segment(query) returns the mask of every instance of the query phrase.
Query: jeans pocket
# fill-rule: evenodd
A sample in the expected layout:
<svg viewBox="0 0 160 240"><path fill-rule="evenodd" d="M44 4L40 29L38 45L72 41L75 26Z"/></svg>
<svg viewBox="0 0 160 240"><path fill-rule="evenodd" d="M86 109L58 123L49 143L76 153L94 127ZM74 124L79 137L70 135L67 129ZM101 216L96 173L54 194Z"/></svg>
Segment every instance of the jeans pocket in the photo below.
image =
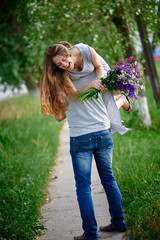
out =
<svg viewBox="0 0 160 240"><path fill-rule="evenodd" d="M71 142L71 146L70 150L74 152L76 152L87 151L91 149L92 143L91 145L92 139L89 137L79 136L81 137L76 137L71 139L70 144Z"/></svg>
<svg viewBox="0 0 160 240"><path fill-rule="evenodd" d="M113 148L113 143L112 138L110 132L102 135L101 135L100 139L101 137L101 144L102 148L108 149Z"/></svg>

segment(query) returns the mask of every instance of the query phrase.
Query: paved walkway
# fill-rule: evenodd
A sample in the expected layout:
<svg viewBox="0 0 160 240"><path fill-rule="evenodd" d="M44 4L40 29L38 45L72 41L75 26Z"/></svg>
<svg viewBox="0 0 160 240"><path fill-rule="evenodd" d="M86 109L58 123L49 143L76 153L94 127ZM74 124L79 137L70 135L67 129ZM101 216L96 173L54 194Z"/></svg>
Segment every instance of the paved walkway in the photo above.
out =
<svg viewBox="0 0 160 240"><path fill-rule="evenodd" d="M69 139L68 126L66 122L61 132L60 136L60 140L59 149L57 157L57 165L54 169L55 173L56 171L57 178L50 182L49 190L50 196L50 201L43 206L42 214L44 219L43 219L46 231L44 232L46 233L37 239L41 240L73 240L74 236L81 235L83 232L81 226L81 220L75 192L75 185L72 167L71 160L69 152ZM110 216L108 210L108 206L105 194L99 179L96 169L94 161L93 160L92 175L92 193L95 210L96 217L98 226L110 224ZM99 233L100 239L115 240L119 240L126 239L124 233Z"/></svg>

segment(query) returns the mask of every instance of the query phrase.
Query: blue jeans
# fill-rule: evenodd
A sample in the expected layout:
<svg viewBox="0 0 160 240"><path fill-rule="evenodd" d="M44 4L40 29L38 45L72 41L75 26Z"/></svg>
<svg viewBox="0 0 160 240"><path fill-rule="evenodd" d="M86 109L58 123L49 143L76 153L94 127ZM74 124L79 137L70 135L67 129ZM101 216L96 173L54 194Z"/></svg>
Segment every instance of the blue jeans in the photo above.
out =
<svg viewBox="0 0 160 240"><path fill-rule="evenodd" d="M76 184L76 189L79 206L82 220L82 224L85 235L88 239L93 240L98 240L97 223L95 217L94 208L91 193L91 174L92 156L94 155L98 172L103 186L105 190L107 197L109 205L109 209L111 217L111 223L115 226L123 228L126 228L126 224L124 220L122 201L121 195L115 179L112 172L112 158L113 146L110 129L106 130L79 136L70 138L70 150Z"/></svg>

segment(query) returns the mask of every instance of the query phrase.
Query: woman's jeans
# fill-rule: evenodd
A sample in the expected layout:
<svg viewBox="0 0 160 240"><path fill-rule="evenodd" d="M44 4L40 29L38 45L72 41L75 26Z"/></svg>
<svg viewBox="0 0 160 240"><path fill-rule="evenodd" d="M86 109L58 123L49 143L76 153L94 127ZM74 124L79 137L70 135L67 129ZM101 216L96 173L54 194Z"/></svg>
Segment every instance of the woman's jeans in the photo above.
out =
<svg viewBox="0 0 160 240"><path fill-rule="evenodd" d="M91 194L91 175L92 155L94 155L95 160L98 171L101 181L106 193L109 204L109 209L111 217L111 223L115 226L123 228L126 228L126 224L124 218L122 207L122 200L120 192L115 179L112 172L112 158L113 146L110 129L102 131L88 134L77 137L70 137L70 151L72 158L74 173L76 183L76 187L77 197L81 214L83 225L83 229L86 236L88 238L91 240L98 240L97 226Z"/></svg>

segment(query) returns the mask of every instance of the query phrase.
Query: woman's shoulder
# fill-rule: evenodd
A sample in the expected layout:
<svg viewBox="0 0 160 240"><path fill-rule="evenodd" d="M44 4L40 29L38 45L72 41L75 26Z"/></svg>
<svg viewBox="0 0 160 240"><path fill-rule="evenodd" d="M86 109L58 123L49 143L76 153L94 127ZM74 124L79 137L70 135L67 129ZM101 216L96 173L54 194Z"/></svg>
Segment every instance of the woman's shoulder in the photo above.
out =
<svg viewBox="0 0 160 240"><path fill-rule="evenodd" d="M79 48L75 45L76 46L73 46L70 50L71 53L75 55L78 55L80 52Z"/></svg>
<svg viewBox="0 0 160 240"><path fill-rule="evenodd" d="M77 44L72 47L77 48L78 48L81 53L83 56L84 57L89 61L91 62L92 60L92 53L89 45L82 43L78 43L80 44Z"/></svg>
<svg viewBox="0 0 160 240"><path fill-rule="evenodd" d="M89 45L83 43L80 43L76 44L70 48L71 52L74 48L74 51L77 47L80 51L88 51L90 49Z"/></svg>

